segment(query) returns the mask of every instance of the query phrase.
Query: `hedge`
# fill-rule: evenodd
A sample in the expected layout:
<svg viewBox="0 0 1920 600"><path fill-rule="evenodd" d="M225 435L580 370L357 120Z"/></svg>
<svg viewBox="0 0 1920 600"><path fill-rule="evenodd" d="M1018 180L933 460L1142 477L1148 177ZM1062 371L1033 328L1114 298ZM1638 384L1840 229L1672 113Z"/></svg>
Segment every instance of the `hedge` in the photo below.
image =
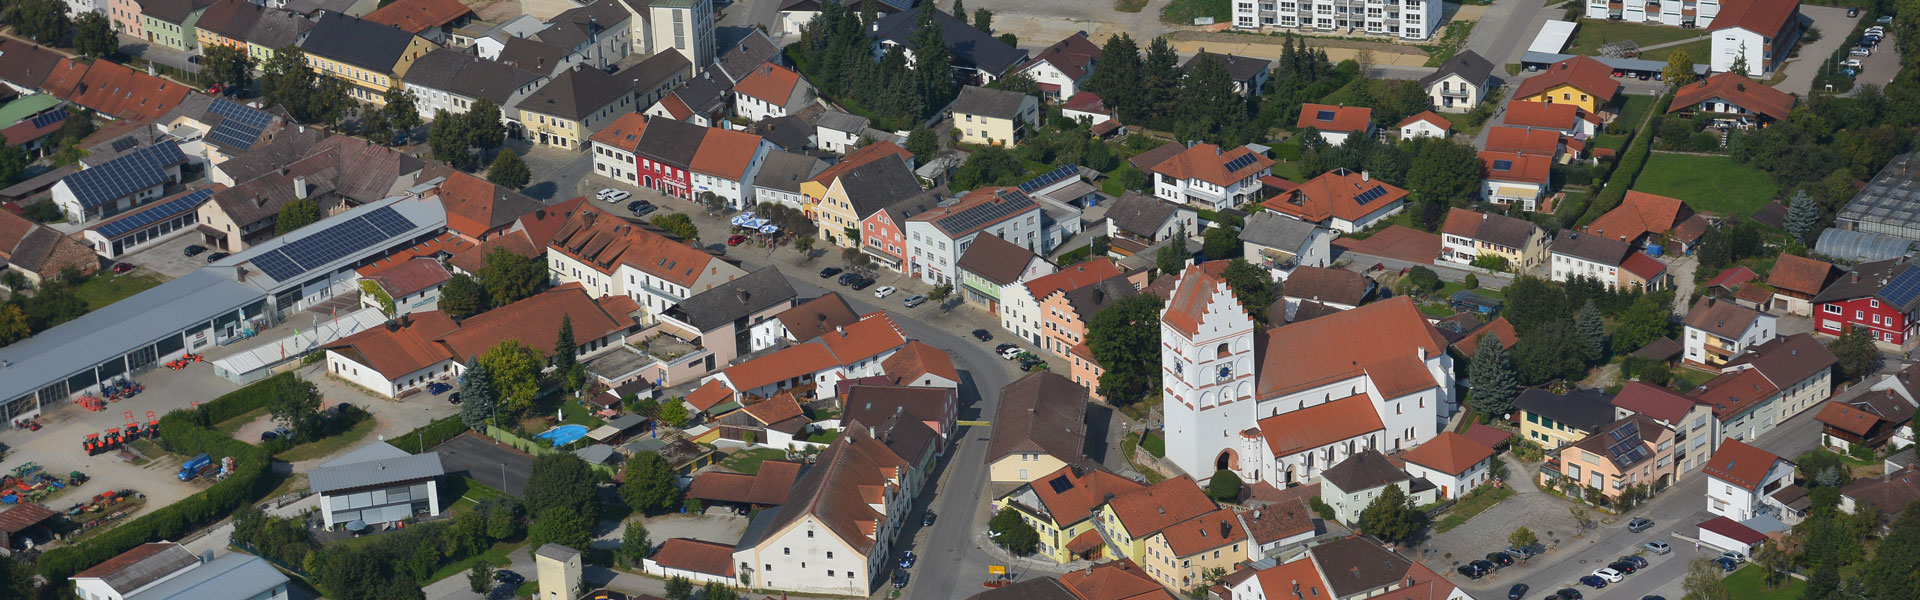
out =
<svg viewBox="0 0 1920 600"><path fill-rule="evenodd" d="M432 422L392 439L389 443L409 453L420 454L464 433L468 429L457 414L433 421Z"/></svg>
<svg viewBox="0 0 1920 600"><path fill-rule="evenodd" d="M272 394L300 380L287 372L229 393L195 409L180 409L169 412L159 421L160 445L168 451L186 455L206 453L218 459L229 456L236 458L235 471L230 476L193 495L83 541L47 551L37 559L39 571L51 584L63 587L65 578L142 544L167 539L177 540L198 529L213 525L272 489L278 482L269 476L272 453L284 443L278 442L256 447L209 428L210 424L260 408Z"/></svg>
<svg viewBox="0 0 1920 600"><path fill-rule="evenodd" d="M1671 96L1663 94L1657 101L1645 126L1634 132L1626 151L1613 168L1602 191L1592 199L1584 215L1578 221L1578 226L1585 226L1622 204L1627 193L1632 187L1650 155L1654 132L1671 102Z"/></svg>

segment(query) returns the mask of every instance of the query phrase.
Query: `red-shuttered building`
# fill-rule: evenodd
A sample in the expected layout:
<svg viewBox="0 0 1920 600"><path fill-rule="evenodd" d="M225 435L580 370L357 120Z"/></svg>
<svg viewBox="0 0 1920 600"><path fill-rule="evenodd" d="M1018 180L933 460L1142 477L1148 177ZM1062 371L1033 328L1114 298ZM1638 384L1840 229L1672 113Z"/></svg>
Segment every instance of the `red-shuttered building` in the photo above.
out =
<svg viewBox="0 0 1920 600"><path fill-rule="evenodd" d="M1891 259L1858 265L1850 272L1842 275L1813 298L1815 331L1820 334L1836 336L1856 328L1863 328L1884 348L1912 349L1920 328L1916 328L1916 319L1920 314L1920 267L1903 259Z"/></svg>

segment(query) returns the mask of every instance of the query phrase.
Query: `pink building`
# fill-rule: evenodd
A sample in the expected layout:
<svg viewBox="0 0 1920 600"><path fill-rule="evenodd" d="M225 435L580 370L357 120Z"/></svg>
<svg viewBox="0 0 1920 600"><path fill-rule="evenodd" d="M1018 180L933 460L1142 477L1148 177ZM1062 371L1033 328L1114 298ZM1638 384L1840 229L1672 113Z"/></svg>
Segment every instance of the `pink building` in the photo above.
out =
<svg viewBox="0 0 1920 600"><path fill-rule="evenodd" d="M108 16L113 24L116 33L144 38L144 28L141 21L142 8L136 0L109 0L109 6Z"/></svg>

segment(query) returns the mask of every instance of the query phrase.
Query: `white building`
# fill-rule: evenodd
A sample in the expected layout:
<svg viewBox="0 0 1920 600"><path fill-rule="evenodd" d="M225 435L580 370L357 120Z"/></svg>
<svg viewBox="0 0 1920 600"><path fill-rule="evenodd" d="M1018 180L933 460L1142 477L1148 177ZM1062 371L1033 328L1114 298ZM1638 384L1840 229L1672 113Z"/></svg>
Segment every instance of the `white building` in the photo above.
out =
<svg viewBox="0 0 1920 600"><path fill-rule="evenodd" d="M466 114L479 99L491 99L502 111L501 119L506 119L507 107L513 106L548 82L550 77L503 63L484 59L460 51L442 48L416 59L404 81L405 90L414 93L416 109L422 120L431 121L442 110L451 115Z"/></svg>
<svg viewBox="0 0 1920 600"><path fill-rule="evenodd" d="M1292 270L1300 266L1325 267L1331 260L1330 243L1334 236L1333 230L1264 210L1249 216L1239 236L1243 246L1243 255L1249 262L1268 268L1277 280L1284 281Z"/></svg>
<svg viewBox="0 0 1920 600"><path fill-rule="evenodd" d="M746 274L743 269L707 253L646 229L634 227L626 220L582 198L564 217L557 236L550 241L544 253L551 279L556 285L578 282L594 297L613 295L626 296L638 303L645 313L642 323L651 323L651 316L694 295Z"/></svg>
<svg viewBox="0 0 1920 600"><path fill-rule="evenodd" d="M1412 40L1427 40L1442 21L1442 3L1428 0L1386 0L1382 2L1363 2L1359 0L1235 0L1233 7L1233 27L1244 30L1298 30L1352 35L1357 34L1388 36Z"/></svg>
<svg viewBox="0 0 1920 600"><path fill-rule="evenodd" d="M1430 111L1423 111L1404 120L1398 125L1399 133L1399 138L1402 142L1419 137L1425 137L1444 138L1450 135L1451 127L1450 121Z"/></svg>
<svg viewBox="0 0 1920 600"><path fill-rule="evenodd" d="M774 149L774 145L757 135L737 131L715 128L706 133L693 157L690 172L693 193L697 195L703 192L712 193L725 199L728 206L737 209L743 209L757 198L753 183L767 154Z"/></svg>
<svg viewBox="0 0 1920 600"><path fill-rule="evenodd" d="M799 185L824 171L829 166L824 162L806 154L776 149L767 152L753 181L756 201L761 204L779 204L798 209L804 207L805 201Z"/></svg>
<svg viewBox="0 0 1920 600"><path fill-rule="evenodd" d="M1377 450L1367 449L1356 453L1337 464L1323 470L1320 474L1320 500L1332 509L1335 519L1345 524L1357 523L1361 512L1388 487L1396 485L1410 497L1423 497L1425 501L1415 500L1415 506L1435 502L1433 483L1415 478L1396 466Z"/></svg>
<svg viewBox="0 0 1920 600"><path fill-rule="evenodd" d="M1233 208L1259 197L1262 186L1260 179L1271 174L1274 161L1247 145L1224 152L1214 144L1195 144L1185 150L1153 166L1154 196L1178 204L1185 204L1208 210Z"/></svg>
<svg viewBox="0 0 1920 600"><path fill-rule="evenodd" d="M174 141L166 141L125 154L98 165L69 174L53 185L51 201L65 213L69 222L80 223L114 216L158 200L164 196L166 186L182 182L182 168L189 160Z"/></svg>
<svg viewBox="0 0 1920 600"><path fill-rule="evenodd" d="M1435 72L1418 80L1420 84L1426 91L1435 110L1453 113L1467 112L1485 100L1487 90L1492 86L1492 63L1471 50L1461 50L1442 64Z"/></svg>
<svg viewBox="0 0 1920 600"><path fill-rule="evenodd" d="M1727 440L1702 469L1709 478L1707 493L1709 512L1738 521L1745 521L1762 513L1765 498L1793 483L1795 465L1791 462L1739 440Z"/></svg>
<svg viewBox="0 0 1920 600"><path fill-rule="evenodd" d="M1688 363L1716 368L1753 347L1773 339L1778 330L1777 317L1738 304L1733 301L1704 296L1695 303L1684 319L1683 357Z"/></svg>
<svg viewBox="0 0 1920 600"><path fill-rule="evenodd" d="M1016 190L986 188L969 193L947 205L909 217L905 226L909 252L907 274L931 285L945 283L958 285L959 273L956 265L976 236L983 234L996 236L1041 255L1049 251L1043 235L1041 207L1034 199Z"/></svg>
<svg viewBox="0 0 1920 600"><path fill-rule="evenodd" d="M869 122L868 118L830 110L820 114L815 124L817 142L821 150L832 152L844 155L854 150L861 140L863 134L868 128Z"/></svg>
<svg viewBox="0 0 1920 600"><path fill-rule="evenodd" d="M812 103L817 94L812 85L795 71L770 63L764 63L736 82L732 90L733 97L733 116L742 117L755 122L765 119L786 116L797 112Z"/></svg>
<svg viewBox="0 0 1920 600"><path fill-rule="evenodd" d="M1454 407L1452 358L1445 353L1445 341L1407 299L1397 298L1255 334L1253 322L1224 281L1198 267L1189 267L1182 275L1161 319L1163 381L1166 391L1166 458L1190 474L1232 469L1246 482L1266 482L1277 487L1310 481L1321 471L1362 450L1394 451L1414 447L1432 438ZM1268 347L1256 367L1255 343Z"/></svg>
<svg viewBox="0 0 1920 600"><path fill-rule="evenodd" d="M441 511L436 479L446 474L438 453L409 454L385 442L376 441L325 463L309 472L310 486L320 497L320 513L327 528L358 521L370 526L439 515Z"/></svg>
<svg viewBox="0 0 1920 600"><path fill-rule="evenodd" d="M1671 0L1664 2L1656 0L1626 0L1622 2L1609 2L1605 0L1586 0L1586 18L1604 20L1611 19L1634 23L1674 26L1702 26L1712 22L1721 11L1721 2L1717 0Z"/></svg>
<svg viewBox="0 0 1920 600"><path fill-rule="evenodd" d="M1046 48L1018 68L1018 72L1027 74L1039 84L1043 99L1048 102L1058 102L1073 97L1091 74L1101 49L1091 41L1085 31L1079 31Z"/></svg>
<svg viewBox="0 0 1920 600"><path fill-rule="evenodd" d="M1747 76L1763 79L1781 66L1791 54L1806 28L1800 15L1798 0L1725 0L1724 5L1712 22L1712 47L1711 70L1715 72L1731 72L1736 64L1744 63Z"/></svg>
<svg viewBox="0 0 1920 600"><path fill-rule="evenodd" d="M124 600L189 571L201 564L198 555L176 542L155 542L140 545L100 564L71 576L76 595L85 600Z"/></svg>
<svg viewBox="0 0 1920 600"><path fill-rule="evenodd" d="M1405 469L1410 476L1426 480L1436 487L1438 499L1458 498L1491 481L1490 465L1495 453L1494 449L1457 433L1449 431L1438 434L1435 438L1404 453Z"/></svg>
<svg viewBox="0 0 1920 600"><path fill-rule="evenodd" d="M655 0L650 3L619 2L635 15L632 20L635 52L651 54L670 48L676 50L697 68L713 63L717 53L715 30L715 13L712 0ZM638 15L635 7L646 7L648 15Z"/></svg>

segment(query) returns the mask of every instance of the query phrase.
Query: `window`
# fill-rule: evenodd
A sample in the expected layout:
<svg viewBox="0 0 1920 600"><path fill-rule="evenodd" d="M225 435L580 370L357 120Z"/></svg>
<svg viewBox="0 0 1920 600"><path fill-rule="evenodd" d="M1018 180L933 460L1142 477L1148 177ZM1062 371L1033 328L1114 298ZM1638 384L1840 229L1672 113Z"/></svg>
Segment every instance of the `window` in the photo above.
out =
<svg viewBox="0 0 1920 600"><path fill-rule="evenodd" d="M1879 308L1880 304L1877 299L1870 299L1870 307L1875 308Z"/></svg>
<svg viewBox="0 0 1920 600"><path fill-rule="evenodd" d="M1825 312L1832 314L1842 314L1842 309L1838 305L1834 304L1828 304L1824 306Z"/></svg>

